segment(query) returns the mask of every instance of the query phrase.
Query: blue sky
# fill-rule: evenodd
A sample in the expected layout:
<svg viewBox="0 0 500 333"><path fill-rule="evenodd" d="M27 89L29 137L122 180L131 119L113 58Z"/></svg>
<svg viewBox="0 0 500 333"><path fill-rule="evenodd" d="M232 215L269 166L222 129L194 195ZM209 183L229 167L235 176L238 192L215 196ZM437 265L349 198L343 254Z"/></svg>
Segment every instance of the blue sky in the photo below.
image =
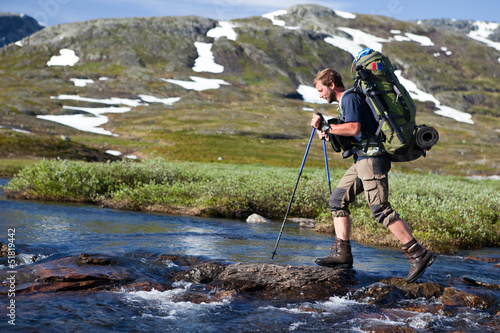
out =
<svg viewBox="0 0 500 333"><path fill-rule="evenodd" d="M0 12L23 13L33 17L45 25L50 25L103 18L158 16L176 16L195 15L220 20L258 16L273 11L287 8L295 4L313 3L334 9L363 14L374 14L387 16L400 20L408 20L438 18L446 18L462 20L475 20L500 22L500 0L477 0L473 1L455 0L340 0L307 1L279 0L155 0L0 0Z"/></svg>

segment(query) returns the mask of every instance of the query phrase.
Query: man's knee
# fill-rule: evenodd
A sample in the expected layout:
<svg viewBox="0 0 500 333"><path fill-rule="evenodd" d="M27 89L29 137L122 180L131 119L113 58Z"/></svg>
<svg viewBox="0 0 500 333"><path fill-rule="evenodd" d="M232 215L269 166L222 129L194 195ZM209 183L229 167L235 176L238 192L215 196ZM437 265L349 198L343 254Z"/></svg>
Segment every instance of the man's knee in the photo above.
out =
<svg viewBox="0 0 500 333"><path fill-rule="evenodd" d="M337 187L338 188L335 188L329 199L329 204L331 211L335 211L340 210L344 208L343 205L345 194L346 196L347 189L345 189Z"/></svg>
<svg viewBox="0 0 500 333"><path fill-rule="evenodd" d="M399 214L395 211L394 211L390 205L384 208L380 205L375 205L370 207L370 209L372 213L375 220L380 223L387 227L393 222L398 219L399 219Z"/></svg>

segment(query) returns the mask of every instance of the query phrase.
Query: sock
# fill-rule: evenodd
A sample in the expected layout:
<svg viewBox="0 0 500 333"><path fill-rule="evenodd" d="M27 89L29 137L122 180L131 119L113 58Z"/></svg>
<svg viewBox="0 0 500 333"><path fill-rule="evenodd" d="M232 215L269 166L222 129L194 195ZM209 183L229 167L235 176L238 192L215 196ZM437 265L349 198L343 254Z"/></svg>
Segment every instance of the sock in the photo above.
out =
<svg viewBox="0 0 500 333"><path fill-rule="evenodd" d="M409 249L416 244L417 244L417 242L415 238L412 239L412 240L405 244L403 244L403 250L407 250Z"/></svg>
<svg viewBox="0 0 500 333"><path fill-rule="evenodd" d="M350 245L350 240L343 240L337 237L336 239L336 243L341 244L343 243L344 244Z"/></svg>

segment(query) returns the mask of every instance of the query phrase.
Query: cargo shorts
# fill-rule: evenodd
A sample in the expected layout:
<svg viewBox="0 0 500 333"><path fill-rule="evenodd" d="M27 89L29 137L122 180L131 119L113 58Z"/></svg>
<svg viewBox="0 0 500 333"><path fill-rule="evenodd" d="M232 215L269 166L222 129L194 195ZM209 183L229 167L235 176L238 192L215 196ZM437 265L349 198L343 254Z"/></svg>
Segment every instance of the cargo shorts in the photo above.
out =
<svg viewBox="0 0 500 333"><path fill-rule="evenodd" d="M346 172L335 189L330 197L329 202L333 217L345 217L350 215L349 206L355 199L358 194L365 192L365 197L375 220L387 227L394 221L399 218L398 213L393 210L388 199L389 195L388 174L391 168L391 161L387 155L358 159Z"/></svg>

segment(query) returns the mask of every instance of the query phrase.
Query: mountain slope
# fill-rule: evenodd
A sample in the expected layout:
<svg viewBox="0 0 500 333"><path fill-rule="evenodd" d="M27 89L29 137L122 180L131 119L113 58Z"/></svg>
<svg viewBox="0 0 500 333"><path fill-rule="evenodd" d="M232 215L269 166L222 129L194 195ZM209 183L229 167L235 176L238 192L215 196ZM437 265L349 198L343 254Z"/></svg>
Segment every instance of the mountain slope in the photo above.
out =
<svg viewBox="0 0 500 333"><path fill-rule="evenodd" d="M0 12L0 47L16 42L32 34L37 31L41 30L43 27L39 25L37 21L31 17L26 15L21 14L17 14L3 13Z"/></svg>
<svg viewBox="0 0 500 333"><path fill-rule="evenodd" d="M303 151L303 140L308 137L310 113L303 109L335 114L335 107L311 102L303 91L313 91L312 82L316 72L326 67L334 67L341 72L347 85L352 84L350 68L355 51L365 46L379 48L388 55L403 77L416 84L421 92L433 95L417 102L421 121L437 127L441 135L440 144L424 159L396 167L452 174L497 174L500 162L497 156L500 126L498 106L500 101L500 51L462 33L413 22L403 22L385 17L349 14L314 5L303 5L267 15L224 22L198 17L167 17L97 20L45 28L22 41L22 47L11 44L0 51L0 69L6 87L0 91L0 127L27 129L34 136L70 135L72 139L96 148L113 149L144 158L153 154L173 159L254 163L294 166ZM58 115L73 116L83 123L91 120L102 124L110 137L80 131L46 120ZM452 110L470 117L469 124L433 113ZM64 58L62 49L76 61L62 66L50 65L53 59ZM311 153L311 165L322 165L322 151L320 147ZM196 81L217 85L218 89L185 88ZM206 70L206 60L217 70ZM335 156L338 165L349 164ZM220 29L227 33L214 37ZM440 160L431 158L439 154Z"/></svg>

